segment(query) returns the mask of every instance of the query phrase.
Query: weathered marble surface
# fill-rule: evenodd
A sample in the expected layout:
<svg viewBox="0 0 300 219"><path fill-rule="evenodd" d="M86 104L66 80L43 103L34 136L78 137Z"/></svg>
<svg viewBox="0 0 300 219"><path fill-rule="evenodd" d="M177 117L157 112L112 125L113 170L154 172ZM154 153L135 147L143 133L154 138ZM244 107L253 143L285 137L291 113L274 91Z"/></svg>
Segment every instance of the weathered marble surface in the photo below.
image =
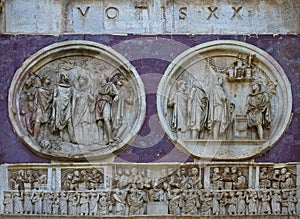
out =
<svg viewBox="0 0 300 219"><path fill-rule="evenodd" d="M291 118L292 104L291 86L283 70L275 60L257 47L237 41L224 41L218 40L198 45L182 53L169 65L160 82L157 93L157 103L158 113L163 129L176 146L197 157L204 158L230 160L246 159L263 152L277 141L280 136L285 132Z"/></svg>
<svg viewBox="0 0 300 219"><path fill-rule="evenodd" d="M22 144L13 132L8 116L7 109L7 100L8 90L15 71L21 66L23 61L38 50L53 43L74 39L78 40L83 39L94 41L110 46L121 54L130 61L140 74L146 89L147 110L146 119L144 124L136 139L123 151L117 156L116 160L122 162L145 162L178 161L183 162L192 160L189 156L178 151L164 134L158 121L156 106L156 92L158 84L167 67L177 55L191 47L199 44L205 42L218 39L231 39L249 43L258 47L266 51L277 60L283 68L287 75L291 84L293 99L293 117L290 126L275 146L268 152L264 155L256 159L256 161L273 162L280 162L299 161L299 149L300 139L299 135L300 125L300 102L299 90L300 86L299 65L300 50L299 46L300 39L298 35L280 35L276 36L268 35L251 36L237 35L222 36L218 35L177 35L151 36L129 35L122 36L106 35L66 35L54 36L48 35L42 36L16 35L1 35L0 45L1 67L2 71L0 81L0 105L2 121L0 125L2 131L0 132L1 150L1 163L44 162L49 162L49 160L36 156Z"/></svg>
<svg viewBox="0 0 300 219"><path fill-rule="evenodd" d="M278 164L264 163L223 162L214 163L205 163L184 164L176 163L142 164L77 163L74 167L70 163L50 164L46 165L38 164L1 165L2 179L5 184L1 189L0 213L7 215L19 215L96 216L135 216L147 215L182 216L186 215L195 216L233 216L254 215L264 218L265 215L296 217L299 213L300 199L299 183L299 163Z"/></svg>
<svg viewBox="0 0 300 219"><path fill-rule="evenodd" d="M67 0L61 1L17 0L2 1L1 19L2 21L0 27L2 32L11 33L50 33L54 34L63 33L90 33L94 34L105 33L116 33L120 34L133 33L199 33L222 34L252 34L281 33L286 34L299 32L299 19L300 2L296 0L291 1L277 0L249 1L245 0L241 1L225 1L221 0L213 1L194 0L196 1L184 0L152 0L148 1L142 0L137 0L123 1L117 0L109 1L105 0L97 1L89 1L79 0L73 1Z"/></svg>
<svg viewBox="0 0 300 219"><path fill-rule="evenodd" d="M84 160L92 157L110 155L121 148L134 138L144 122L146 109L145 100L144 86L134 67L123 57L115 51L102 44L97 44L91 41L77 41L73 40L51 45L40 50L24 62L21 68L17 70L11 85L9 95L9 114L14 129L20 138L34 151L39 154L52 157L52 159L65 159Z"/></svg>

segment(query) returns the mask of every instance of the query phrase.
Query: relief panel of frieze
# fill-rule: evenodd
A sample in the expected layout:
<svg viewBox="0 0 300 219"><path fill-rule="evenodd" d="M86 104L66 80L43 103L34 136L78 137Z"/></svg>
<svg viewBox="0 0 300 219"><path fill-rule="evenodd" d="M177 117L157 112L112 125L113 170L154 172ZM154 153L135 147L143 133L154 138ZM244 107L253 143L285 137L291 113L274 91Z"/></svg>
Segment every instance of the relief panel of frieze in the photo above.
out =
<svg viewBox="0 0 300 219"><path fill-rule="evenodd" d="M81 160L85 158L107 155L118 150L134 137L144 121L145 113L145 99L143 83L132 65L115 51L103 45L86 41L68 41L51 45L37 52L23 63L22 67L18 69L11 84L9 95L9 113L12 124L17 134L28 147L37 153L55 159L64 159Z"/></svg>
<svg viewBox="0 0 300 219"><path fill-rule="evenodd" d="M177 163L145 164L82 164L75 167L67 164L33 165L6 165L1 167L2 178L8 182L8 186L2 186L0 192L0 213L9 214L73 216L79 215L104 216L159 215L196 215L200 216L219 215L274 215L286 216L298 214L300 193L299 188L299 174L300 168L299 164L284 164L224 163L181 164ZM36 182L46 174L48 177L48 187L36 187L24 186L30 177L34 175L32 182ZM11 186L14 180L19 181L15 186ZM5 167L9 170L4 174Z"/></svg>
<svg viewBox="0 0 300 219"><path fill-rule="evenodd" d="M292 98L290 84L282 68L270 55L260 49L248 44L236 41L214 41L191 48L177 57L167 69L159 85L157 103L159 117L163 128L171 140L182 150L196 157L203 157L215 159L234 160L250 158L265 151L274 145L286 129L291 118Z"/></svg>

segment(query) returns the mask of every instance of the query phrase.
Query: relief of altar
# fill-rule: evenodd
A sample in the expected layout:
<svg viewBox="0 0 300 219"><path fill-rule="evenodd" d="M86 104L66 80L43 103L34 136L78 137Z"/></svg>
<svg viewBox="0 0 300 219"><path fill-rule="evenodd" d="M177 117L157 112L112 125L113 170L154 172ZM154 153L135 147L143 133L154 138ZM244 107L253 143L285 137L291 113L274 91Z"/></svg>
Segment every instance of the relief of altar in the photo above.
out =
<svg viewBox="0 0 300 219"><path fill-rule="evenodd" d="M176 58L167 70L160 84L158 94L158 110L162 125L170 139L183 150L197 157L206 157L216 159L227 159L231 160L250 157L267 149L275 142L285 129L291 115L291 101L290 86L282 69L268 54L250 45L233 41L216 41L192 48Z"/></svg>

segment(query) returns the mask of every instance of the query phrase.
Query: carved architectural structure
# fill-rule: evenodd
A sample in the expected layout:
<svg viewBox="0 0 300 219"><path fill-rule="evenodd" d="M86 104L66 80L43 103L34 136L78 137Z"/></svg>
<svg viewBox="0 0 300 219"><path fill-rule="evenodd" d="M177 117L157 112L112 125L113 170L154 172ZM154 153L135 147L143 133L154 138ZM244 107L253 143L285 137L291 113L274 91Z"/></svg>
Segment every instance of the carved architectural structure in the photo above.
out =
<svg viewBox="0 0 300 219"><path fill-rule="evenodd" d="M159 85L157 103L159 118L166 133L179 148L197 157L232 160L249 158L261 153L273 146L288 126L291 116L292 101L290 84L279 64L270 56L263 51L249 44L233 41L216 41L203 44L190 49L178 56L168 68Z"/></svg>
<svg viewBox="0 0 300 219"><path fill-rule="evenodd" d="M135 136L144 121L145 111L145 98L143 84L134 68L122 57L111 49L102 45L85 41L71 41L55 44L41 50L27 60L24 64L16 73L10 89L10 117L13 125L18 135L31 149L40 154L57 159L63 159L80 160L86 158L107 155L119 149Z"/></svg>

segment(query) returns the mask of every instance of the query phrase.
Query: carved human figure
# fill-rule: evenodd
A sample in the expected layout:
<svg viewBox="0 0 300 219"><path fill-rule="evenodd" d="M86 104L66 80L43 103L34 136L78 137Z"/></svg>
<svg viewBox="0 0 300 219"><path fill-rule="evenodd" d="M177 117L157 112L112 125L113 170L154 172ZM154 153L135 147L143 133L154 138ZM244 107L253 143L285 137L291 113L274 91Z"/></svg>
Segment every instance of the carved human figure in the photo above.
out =
<svg viewBox="0 0 300 219"><path fill-rule="evenodd" d="M183 206L182 195L181 197L180 190L178 189L173 189L173 190L169 192L168 196L169 202L169 214L174 215L179 215L181 214L181 210Z"/></svg>
<svg viewBox="0 0 300 219"><path fill-rule="evenodd" d="M232 189L237 189L236 186L238 180L238 176L237 169L238 171L237 166L236 168L235 166L231 168L231 177L232 185Z"/></svg>
<svg viewBox="0 0 300 219"><path fill-rule="evenodd" d="M262 167L259 175L260 176L260 180L259 184L260 188L267 189L271 187L271 182L270 177L268 172L268 168L264 167L263 168Z"/></svg>
<svg viewBox="0 0 300 219"><path fill-rule="evenodd" d="M191 170L191 174L187 181L187 182L191 187L192 189L196 190L200 190L202 187L201 178L201 174L200 176L198 168L194 167Z"/></svg>
<svg viewBox="0 0 300 219"><path fill-rule="evenodd" d="M229 118L227 102L227 98L224 91L223 86L224 81L222 76L218 76L217 80L214 84L210 94L209 103L210 103L209 114L209 121L211 125L211 130L212 138L215 139L222 139L225 133L229 123Z"/></svg>
<svg viewBox="0 0 300 219"><path fill-rule="evenodd" d="M238 214L242 215L246 213L246 199L245 201L246 195L243 193L245 192L239 191L237 193L237 205L236 210L237 214Z"/></svg>
<svg viewBox="0 0 300 219"><path fill-rule="evenodd" d="M74 194L75 193L70 193L68 197L68 203L69 215L73 215L71 216L77 215L77 207L79 204L80 199L80 195L76 193Z"/></svg>
<svg viewBox="0 0 300 219"><path fill-rule="evenodd" d="M45 174L43 170L38 170L36 179L39 186L42 185L48 184L47 183L47 174Z"/></svg>
<svg viewBox="0 0 300 219"><path fill-rule="evenodd" d="M115 85L118 91L119 95L119 97L117 101L113 102L112 107L112 112L114 116L113 119L113 131L114 137L116 141L120 141L121 136L129 125L128 116L127 114L126 116L126 108L128 108L128 106L132 106L134 103L134 94L130 88L126 83L126 80L124 76L119 73L116 73L112 79L112 81Z"/></svg>
<svg viewBox="0 0 300 219"><path fill-rule="evenodd" d="M14 193L13 195L14 211L15 214L23 214L24 209L23 208L23 198L21 197L19 193Z"/></svg>
<svg viewBox="0 0 300 219"><path fill-rule="evenodd" d="M224 192L222 196L222 199L220 199L220 215L226 215L227 213L227 208L228 204L230 201L229 194L228 192Z"/></svg>
<svg viewBox="0 0 300 219"><path fill-rule="evenodd" d="M185 205L184 208L184 213L187 215L196 215L198 214L198 210L200 206L200 204L197 193L195 190L191 189L189 189L184 196Z"/></svg>
<svg viewBox="0 0 300 219"><path fill-rule="evenodd" d="M208 109L208 105L209 103L207 94L199 83L193 83L192 86L191 90L189 94L188 103L189 127L192 131L191 136L193 140L197 139L201 138L200 139L204 138L204 129L206 125L207 127Z"/></svg>
<svg viewBox="0 0 300 219"><path fill-rule="evenodd" d="M4 196L3 204L4 206L4 214L12 214L13 212L13 198L11 193L5 193Z"/></svg>
<svg viewBox="0 0 300 219"><path fill-rule="evenodd" d="M289 193L288 200L287 199L288 203L288 213L291 215L295 215L297 214L297 210L296 206L298 201L296 197L296 192L293 190L292 189Z"/></svg>
<svg viewBox="0 0 300 219"><path fill-rule="evenodd" d="M98 206L99 194L95 193L91 193L90 195L89 204L89 215L97 215L98 210Z"/></svg>
<svg viewBox="0 0 300 219"><path fill-rule="evenodd" d="M260 205L260 213L263 214L269 214L271 213L270 200L271 200L270 198L269 191L265 190L262 192L262 196L259 192L259 199L261 200Z"/></svg>
<svg viewBox="0 0 300 219"><path fill-rule="evenodd" d="M34 126L35 108L35 88L38 84L37 82L38 76L33 73L27 78L29 79L26 79L24 89L24 95L20 97L21 113L22 116L24 116L24 121L23 119L26 128L28 132L32 135L34 134L33 130L34 130L33 124Z"/></svg>
<svg viewBox="0 0 300 219"><path fill-rule="evenodd" d="M117 215L125 215L126 205L126 201L125 203L127 192L124 190L115 189L114 194L112 196L113 203L115 208L114 209L114 213Z"/></svg>
<svg viewBox="0 0 300 219"><path fill-rule="evenodd" d="M89 211L89 202L88 195L85 193L81 193L79 201L80 211L79 209L80 215L88 215Z"/></svg>
<svg viewBox="0 0 300 219"><path fill-rule="evenodd" d="M213 170L212 176L211 178L212 188L215 190L223 189L223 180L221 174L219 172L219 168L215 167Z"/></svg>
<svg viewBox="0 0 300 219"><path fill-rule="evenodd" d="M222 180L224 184L224 189L226 189L231 190L232 188L233 183L232 182L232 178L230 173L230 169L229 167L225 167L223 172L221 176L222 176Z"/></svg>
<svg viewBox="0 0 300 219"><path fill-rule="evenodd" d="M273 192L273 193L271 197L271 203L272 213L275 214L280 214L281 212L281 201L282 201L281 197L280 190L276 190L274 191Z"/></svg>
<svg viewBox="0 0 300 219"><path fill-rule="evenodd" d="M32 201L34 208L34 214L41 214L42 212L42 193L38 192L34 192L32 199Z"/></svg>
<svg viewBox="0 0 300 219"><path fill-rule="evenodd" d="M35 93L34 98L35 96L34 105L35 110L34 117L35 124L34 127L34 136L38 141L38 138L40 134L41 125L44 125L43 135L42 139L46 138L46 126L49 121L50 121L51 109L52 95L52 91L50 87L51 83L51 81L50 77L46 76L41 79L41 81L42 85L40 87L36 87L35 89Z"/></svg>
<svg viewBox="0 0 300 219"><path fill-rule="evenodd" d="M237 212L237 203L238 205L237 200L239 200L235 197L235 193L234 192L230 192L229 196L228 209L228 214L231 215L235 215Z"/></svg>
<svg viewBox="0 0 300 219"><path fill-rule="evenodd" d="M119 94L117 89L115 85L111 82L110 83L109 78L106 74L101 74L100 77L100 83L99 87L96 92L96 121L98 126L99 134L101 134L102 127L107 138L107 143L113 143L114 141L112 134L112 127L111 125L112 121L111 108L112 102L116 102L119 98ZM102 138L102 136L99 137Z"/></svg>
<svg viewBox="0 0 300 219"><path fill-rule="evenodd" d="M281 169L280 172L279 181L280 179L280 188L285 189L286 187L286 180L287 174L286 176L287 170L285 167Z"/></svg>
<svg viewBox="0 0 300 219"><path fill-rule="evenodd" d="M245 176L243 175L242 171L238 171L238 176L236 184L236 189L246 189L247 187L247 181Z"/></svg>
<svg viewBox="0 0 300 219"><path fill-rule="evenodd" d="M258 196L256 192L257 191L250 191L250 194L246 196L246 202L248 205L248 213L251 214L257 214L258 212Z"/></svg>
<svg viewBox="0 0 300 219"><path fill-rule="evenodd" d="M285 190L282 190L282 194L281 207L281 214L288 214L289 212L289 208L288 210L289 206L289 191Z"/></svg>
<svg viewBox="0 0 300 219"><path fill-rule="evenodd" d="M66 74L60 74L60 79L59 83L54 90L53 99L53 107L51 120L52 126L52 132L56 133L57 131L62 141L69 141L72 143L77 143L75 139L72 114L73 106L72 108L73 96L74 92L73 88L70 84L69 76Z"/></svg>
<svg viewBox="0 0 300 219"><path fill-rule="evenodd" d="M63 190L60 194L59 204L60 214L63 215L67 215L68 213L68 196Z"/></svg>
<svg viewBox="0 0 300 219"><path fill-rule="evenodd" d="M269 128L271 121L271 107L269 95L264 91L262 89L262 82L258 80L257 80L253 82L252 87L252 91L247 97L246 113L248 120L248 125L251 129L256 128L256 132L258 137L261 141L264 137L264 129Z"/></svg>
<svg viewBox="0 0 300 219"><path fill-rule="evenodd" d="M220 201L222 198L224 194L221 192L214 192L212 195L212 215L220 215Z"/></svg>
<svg viewBox="0 0 300 219"><path fill-rule="evenodd" d="M200 196L200 201L201 205L200 209L201 215L206 216L211 215L212 204L212 200L211 193L209 192L205 192L204 196L202 193Z"/></svg>
<svg viewBox="0 0 300 219"><path fill-rule="evenodd" d="M94 189L95 191L97 187L100 187L103 182L103 176L100 171L96 170L98 169L93 169L89 175L88 179L89 189Z"/></svg>
<svg viewBox="0 0 300 219"><path fill-rule="evenodd" d="M54 215L58 215L59 213L59 208L60 204L58 203L60 203L59 194L56 192L54 192L52 200L52 214Z"/></svg>
<svg viewBox="0 0 300 219"><path fill-rule="evenodd" d="M144 203L146 200L147 202L146 195L143 191L139 190L136 188L136 184L132 184L128 194L127 197L127 203L129 207L129 215L140 215L144 214Z"/></svg>
<svg viewBox="0 0 300 219"><path fill-rule="evenodd" d="M133 181L132 180L131 173L130 169L126 168L125 167L123 175L121 176L120 183L120 187L118 188L123 189L128 189L131 185Z"/></svg>
<svg viewBox="0 0 300 219"><path fill-rule="evenodd" d="M188 93L186 93L186 82L183 80L179 80L176 85L176 90L169 100L168 105L169 108L172 108L172 113L171 126L172 130L176 133L178 138L183 138L184 134L187 130L187 111Z"/></svg>
<svg viewBox="0 0 300 219"><path fill-rule="evenodd" d="M43 203L42 206L43 208L42 213L45 214L50 215L52 212L52 201L53 197L51 193L45 193L43 194L42 195L42 199Z"/></svg>
<svg viewBox="0 0 300 219"><path fill-rule="evenodd" d="M295 185L294 181L290 172L286 172L286 180L284 186L286 189L291 189L295 187Z"/></svg>
<svg viewBox="0 0 300 219"><path fill-rule="evenodd" d="M99 214L102 215L108 215L109 212L111 207L111 202L110 204L109 197L107 196L108 195L103 193L99 199L99 206L98 204L99 210Z"/></svg>
<svg viewBox="0 0 300 219"><path fill-rule="evenodd" d="M92 92L89 86L89 81L88 77L84 75L79 75L77 82L77 86L74 92L74 103L73 122L75 137L79 144L88 145L99 142L97 131L97 128L95 124L95 99L92 94Z"/></svg>
<svg viewBox="0 0 300 219"><path fill-rule="evenodd" d="M272 179L272 188L275 189L279 189L280 187L280 170L278 169L274 169Z"/></svg>

